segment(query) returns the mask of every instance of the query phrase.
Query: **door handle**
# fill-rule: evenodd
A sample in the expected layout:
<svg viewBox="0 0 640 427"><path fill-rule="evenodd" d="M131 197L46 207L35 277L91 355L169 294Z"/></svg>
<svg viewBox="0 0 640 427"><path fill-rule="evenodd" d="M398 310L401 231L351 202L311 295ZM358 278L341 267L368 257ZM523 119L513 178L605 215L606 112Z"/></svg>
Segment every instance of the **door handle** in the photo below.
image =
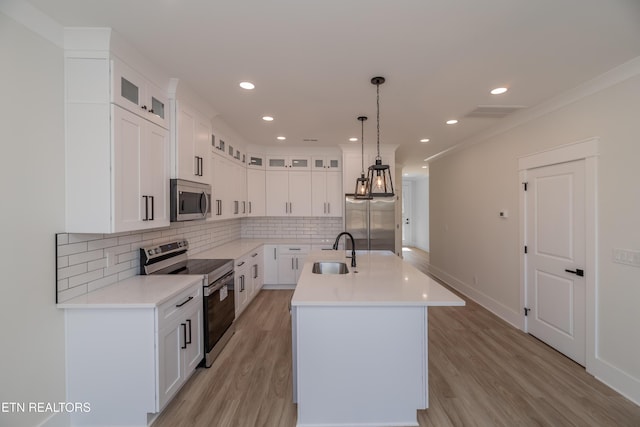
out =
<svg viewBox="0 0 640 427"><path fill-rule="evenodd" d="M576 275L580 277L583 277L584 275L584 270L580 269L573 270L565 269L565 272L571 273Z"/></svg>

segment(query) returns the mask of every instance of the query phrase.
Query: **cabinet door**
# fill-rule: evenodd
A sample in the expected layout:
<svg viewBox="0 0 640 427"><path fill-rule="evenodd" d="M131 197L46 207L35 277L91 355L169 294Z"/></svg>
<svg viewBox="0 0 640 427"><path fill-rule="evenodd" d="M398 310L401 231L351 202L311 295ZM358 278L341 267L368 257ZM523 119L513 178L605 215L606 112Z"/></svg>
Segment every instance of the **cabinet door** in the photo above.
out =
<svg viewBox="0 0 640 427"><path fill-rule="evenodd" d="M307 255L305 254L296 255L296 256L294 260L294 264L295 268L294 267L295 280L294 282L296 285L299 278L304 265L305 260Z"/></svg>
<svg viewBox="0 0 640 427"><path fill-rule="evenodd" d="M327 196L327 185L326 172L320 172L312 171L312 178L311 192L312 198L312 216L328 216Z"/></svg>
<svg viewBox="0 0 640 427"><path fill-rule="evenodd" d="M248 160L247 161L247 166L248 168L265 170L265 156L261 154L252 153L248 153L247 156Z"/></svg>
<svg viewBox="0 0 640 427"><path fill-rule="evenodd" d="M291 170L311 170L311 158L306 156L288 156L288 165Z"/></svg>
<svg viewBox="0 0 640 427"><path fill-rule="evenodd" d="M186 347L184 350L184 374L185 378L189 376L192 371L199 365L203 358L204 347L203 336L203 310L202 306L198 306L196 309L192 311L185 321L186 325Z"/></svg>
<svg viewBox="0 0 640 427"><path fill-rule="evenodd" d="M234 273L235 279L234 289L235 291L235 296L236 318L243 312L247 305L249 300L248 298L249 294L247 287L250 281L249 265L247 259L239 259L241 260L236 260Z"/></svg>
<svg viewBox="0 0 640 427"><path fill-rule="evenodd" d="M138 114L143 114L147 108L146 103L144 90L145 82L144 78L138 73L123 63L118 60L113 60L112 63L113 84L112 101L117 105Z"/></svg>
<svg viewBox="0 0 640 427"><path fill-rule="evenodd" d="M114 231L126 231L144 228L142 218L147 205L147 199L143 198L140 189L141 181L140 171L142 144L144 136L144 119L132 113L117 106L113 106L113 119L114 162L113 169L115 186L113 194L114 224Z"/></svg>
<svg viewBox="0 0 640 427"><path fill-rule="evenodd" d="M149 82L146 83L146 97L148 108L148 115L146 118L164 128L169 130L170 116L170 111L168 107L169 103L166 95L160 88Z"/></svg>
<svg viewBox="0 0 640 427"><path fill-rule="evenodd" d="M149 207L147 226L153 227L169 226L169 207L168 199L169 191L168 187L169 183L169 132L165 129L152 123L148 123L145 141L143 145L141 164L141 193L149 198L144 200Z"/></svg>
<svg viewBox="0 0 640 427"><path fill-rule="evenodd" d="M278 171L266 170L266 212L267 216L285 216L289 214L289 172L285 171Z"/></svg>
<svg viewBox="0 0 640 427"><path fill-rule="evenodd" d="M265 195L266 191L265 178L265 171L256 169L247 169L247 184L248 216L265 216L266 204L266 199Z"/></svg>
<svg viewBox="0 0 640 427"><path fill-rule="evenodd" d="M326 192L327 212L327 216L336 217L342 217L343 212L344 194L342 186L342 173L338 171L328 171L326 174ZM355 181L354 186L355 188Z"/></svg>
<svg viewBox="0 0 640 427"><path fill-rule="evenodd" d="M159 365L158 370L159 376L158 380L159 394L159 407L163 408L169 400L178 390L181 386L184 380L184 376L182 355L183 347L185 347L184 332L184 328L180 322L175 322L165 329L161 329L158 336L159 340L158 349L160 353L158 357Z"/></svg>
<svg viewBox="0 0 640 427"><path fill-rule="evenodd" d="M263 261L264 259L263 280L263 284L279 284L278 273L279 268L278 251L278 245L264 245L263 250L264 250Z"/></svg>
<svg viewBox="0 0 640 427"><path fill-rule="evenodd" d="M288 176L289 186L289 214L295 216L312 216L311 202L312 198L311 193L311 173L307 171L290 171Z"/></svg>
<svg viewBox="0 0 640 427"><path fill-rule="evenodd" d="M293 254L281 254L279 258L278 269L279 284L283 284L288 285L296 284L297 280L295 262L296 264L297 255Z"/></svg>
<svg viewBox="0 0 640 427"><path fill-rule="evenodd" d="M198 161L196 155L194 142L195 140L196 118L194 113L181 103L177 103L177 127L176 131L177 155L177 174L178 178L193 181L197 181Z"/></svg>
<svg viewBox="0 0 640 427"><path fill-rule="evenodd" d="M204 118L196 114L194 124L195 128L194 133L194 154L200 163L199 167L198 174L194 180L205 183L210 183L210 148L209 144L210 142L211 126Z"/></svg>

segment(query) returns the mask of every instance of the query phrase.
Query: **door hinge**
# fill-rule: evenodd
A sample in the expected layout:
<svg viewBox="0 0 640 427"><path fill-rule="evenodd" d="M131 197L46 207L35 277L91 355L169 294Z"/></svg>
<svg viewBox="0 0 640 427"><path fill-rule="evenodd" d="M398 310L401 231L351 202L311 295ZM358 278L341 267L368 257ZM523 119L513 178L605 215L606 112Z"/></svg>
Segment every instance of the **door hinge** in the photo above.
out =
<svg viewBox="0 0 640 427"><path fill-rule="evenodd" d="M527 254L528 252L528 248L525 244L524 249L524 253Z"/></svg>
<svg viewBox="0 0 640 427"><path fill-rule="evenodd" d="M528 316L528 312L532 309L528 308L525 307L524 310L524 315L527 316Z"/></svg>
<svg viewBox="0 0 640 427"><path fill-rule="evenodd" d="M524 191L527 191L528 186L528 182L523 182Z"/></svg>

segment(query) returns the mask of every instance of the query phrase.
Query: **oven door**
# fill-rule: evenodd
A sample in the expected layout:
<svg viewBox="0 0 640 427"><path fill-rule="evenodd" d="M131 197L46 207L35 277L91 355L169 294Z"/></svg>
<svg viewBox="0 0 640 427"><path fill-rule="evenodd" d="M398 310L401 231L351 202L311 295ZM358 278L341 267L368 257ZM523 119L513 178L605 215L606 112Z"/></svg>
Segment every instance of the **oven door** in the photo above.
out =
<svg viewBox="0 0 640 427"><path fill-rule="evenodd" d="M171 179L171 186L170 202L171 212L171 222L184 221L200 219L204 219L210 215L211 185L176 179Z"/></svg>
<svg viewBox="0 0 640 427"><path fill-rule="evenodd" d="M205 352L209 353L231 325L235 319L234 273L232 271L215 282L204 288L204 332Z"/></svg>

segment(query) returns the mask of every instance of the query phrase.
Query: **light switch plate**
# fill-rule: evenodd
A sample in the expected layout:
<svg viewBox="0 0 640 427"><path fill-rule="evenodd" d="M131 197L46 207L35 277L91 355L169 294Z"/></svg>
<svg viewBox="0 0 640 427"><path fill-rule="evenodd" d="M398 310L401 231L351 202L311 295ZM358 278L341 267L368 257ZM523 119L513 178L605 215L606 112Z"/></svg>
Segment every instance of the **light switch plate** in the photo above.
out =
<svg viewBox="0 0 640 427"><path fill-rule="evenodd" d="M640 267L640 251L636 251L620 249L613 249L613 261L617 263Z"/></svg>

